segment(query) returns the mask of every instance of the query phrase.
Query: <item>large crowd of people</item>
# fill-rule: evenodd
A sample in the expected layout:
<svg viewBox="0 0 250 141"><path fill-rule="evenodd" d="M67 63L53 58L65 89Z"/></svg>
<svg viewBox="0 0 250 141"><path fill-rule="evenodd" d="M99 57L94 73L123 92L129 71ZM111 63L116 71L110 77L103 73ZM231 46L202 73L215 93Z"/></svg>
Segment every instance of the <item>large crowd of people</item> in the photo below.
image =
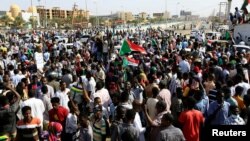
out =
<svg viewBox="0 0 250 141"><path fill-rule="evenodd" d="M96 28L91 30L61 31L36 30L28 32L31 37L28 41L22 38L23 34L16 32L5 32L0 40L0 87L1 91L0 102L0 140L13 141L96 141L104 141L109 139L113 141L185 141L197 141L202 140L203 128L212 125L243 125L250 129L250 94L249 73L250 53L244 50L240 52L231 47L232 41L225 44L213 43L209 46L202 38L190 39L184 35L151 28L144 30L139 29L133 30L126 30L114 32L109 30L101 31ZM132 51L122 55L118 52L123 48L123 40L127 40L145 49L146 53ZM67 37L69 43L73 44L70 49L64 41L53 40L57 35ZM124 58L131 58L139 63L131 65L124 63ZM83 42L79 38L84 34L89 34L90 38ZM207 48L205 52L200 48ZM39 39L35 40L36 35Z"/></svg>

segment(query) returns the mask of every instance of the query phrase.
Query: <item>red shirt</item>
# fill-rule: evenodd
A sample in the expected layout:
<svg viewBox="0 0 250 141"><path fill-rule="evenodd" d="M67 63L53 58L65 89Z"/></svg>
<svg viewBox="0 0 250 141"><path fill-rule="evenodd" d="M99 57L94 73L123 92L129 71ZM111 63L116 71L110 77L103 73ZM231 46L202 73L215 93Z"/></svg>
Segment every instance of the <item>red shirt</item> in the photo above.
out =
<svg viewBox="0 0 250 141"><path fill-rule="evenodd" d="M65 108L61 106L59 106L58 109L53 109L49 110L49 121L52 122L57 122L61 123L61 124L64 128L65 126L64 127L66 120L68 114L68 110Z"/></svg>
<svg viewBox="0 0 250 141"><path fill-rule="evenodd" d="M202 123L203 125L204 119L203 115L200 111L196 110L186 110L181 113L179 117L179 121L183 126L182 130L184 135L186 139L186 141L199 141L200 131L200 127Z"/></svg>

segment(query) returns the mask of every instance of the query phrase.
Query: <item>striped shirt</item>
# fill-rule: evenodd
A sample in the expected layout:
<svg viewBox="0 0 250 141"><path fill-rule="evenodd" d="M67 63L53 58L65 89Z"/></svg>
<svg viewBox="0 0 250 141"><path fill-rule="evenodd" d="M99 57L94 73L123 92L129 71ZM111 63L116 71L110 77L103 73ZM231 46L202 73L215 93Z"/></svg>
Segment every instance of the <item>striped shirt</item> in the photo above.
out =
<svg viewBox="0 0 250 141"><path fill-rule="evenodd" d="M208 94L209 102L210 103L214 102L215 101L216 101L217 90L215 89L211 90L210 90Z"/></svg>
<svg viewBox="0 0 250 141"><path fill-rule="evenodd" d="M105 134L106 136L106 124L104 119L102 117L102 119L98 121L94 121L93 124L93 140L96 141L102 141L102 138Z"/></svg>
<svg viewBox="0 0 250 141"><path fill-rule="evenodd" d="M31 122L27 123L22 120L19 120L17 123L17 138L18 138L17 140L23 141L27 141L31 140L35 141L39 140L39 137L37 128L39 128L41 123L40 119L38 118L32 118Z"/></svg>

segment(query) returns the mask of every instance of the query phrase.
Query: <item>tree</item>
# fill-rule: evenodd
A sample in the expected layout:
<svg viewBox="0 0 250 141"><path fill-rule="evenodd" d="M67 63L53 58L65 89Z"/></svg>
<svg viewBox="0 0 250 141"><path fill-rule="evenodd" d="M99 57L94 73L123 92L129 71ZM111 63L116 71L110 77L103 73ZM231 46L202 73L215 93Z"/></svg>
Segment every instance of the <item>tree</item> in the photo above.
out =
<svg viewBox="0 0 250 141"><path fill-rule="evenodd" d="M32 24L33 28L36 27L37 27L38 23L37 19L36 18L32 18L32 16L29 20L29 23Z"/></svg>
<svg viewBox="0 0 250 141"><path fill-rule="evenodd" d="M57 23L57 28L58 27L59 27L64 24L65 21L63 19L59 18L52 18L54 19L50 19L48 22L48 26L53 27L55 27Z"/></svg>
<svg viewBox="0 0 250 141"><path fill-rule="evenodd" d="M96 25L96 17L92 16L91 16L89 20L89 21L92 25Z"/></svg>
<svg viewBox="0 0 250 141"><path fill-rule="evenodd" d="M4 23L5 27L7 24L8 26L11 21L11 19L6 15L2 16L0 19L0 23Z"/></svg>
<svg viewBox="0 0 250 141"><path fill-rule="evenodd" d="M16 17L13 23L13 27L18 28L22 28L25 23L25 22L21 16L17 16L19 17Z"/></svg>
<svg viewBox="0 0 250 141"><path fill-rule="evenodd" d="M213 17L212 17L211 21L214 23L220 23L221 21L221 19L219 17L215 16Z"/></svg>

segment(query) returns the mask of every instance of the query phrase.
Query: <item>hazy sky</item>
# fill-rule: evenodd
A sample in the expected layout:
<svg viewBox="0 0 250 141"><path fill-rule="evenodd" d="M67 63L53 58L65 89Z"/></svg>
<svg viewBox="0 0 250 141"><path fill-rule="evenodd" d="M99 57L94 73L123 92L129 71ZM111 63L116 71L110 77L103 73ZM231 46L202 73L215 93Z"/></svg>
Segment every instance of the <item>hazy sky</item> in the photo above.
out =
<svg viewBox="0 0 250 141"><path fill-rule="evenodd" d="M198 14L201 16L207 16L211 15L214 9L217 13L219 10L219 2L225 2L228 0L39 0L32 0L34 5L45 5L49 8L54 7L59 7L67 9L72 9L74 2L82 9L86 9L85 1L87 2L87 9L90 11L91 15L95 15L96 13L99 15L105 15L119 11L130 11L135 14L141 12L146 12L151 14L154 12L164 12L167 6L167 11L171 11L171 15L175 14L181 10L187 10L192 11L193 14ZM26 10L31 4L31 0L0 0L0 10L9 10L10 4L16 4L20 6L22 10ZM233 0L232 5L231 11L233 12L235 7L241 7L243 0ZM225 5L224 8L222 6L222 10L225 9Z"/></svg>

